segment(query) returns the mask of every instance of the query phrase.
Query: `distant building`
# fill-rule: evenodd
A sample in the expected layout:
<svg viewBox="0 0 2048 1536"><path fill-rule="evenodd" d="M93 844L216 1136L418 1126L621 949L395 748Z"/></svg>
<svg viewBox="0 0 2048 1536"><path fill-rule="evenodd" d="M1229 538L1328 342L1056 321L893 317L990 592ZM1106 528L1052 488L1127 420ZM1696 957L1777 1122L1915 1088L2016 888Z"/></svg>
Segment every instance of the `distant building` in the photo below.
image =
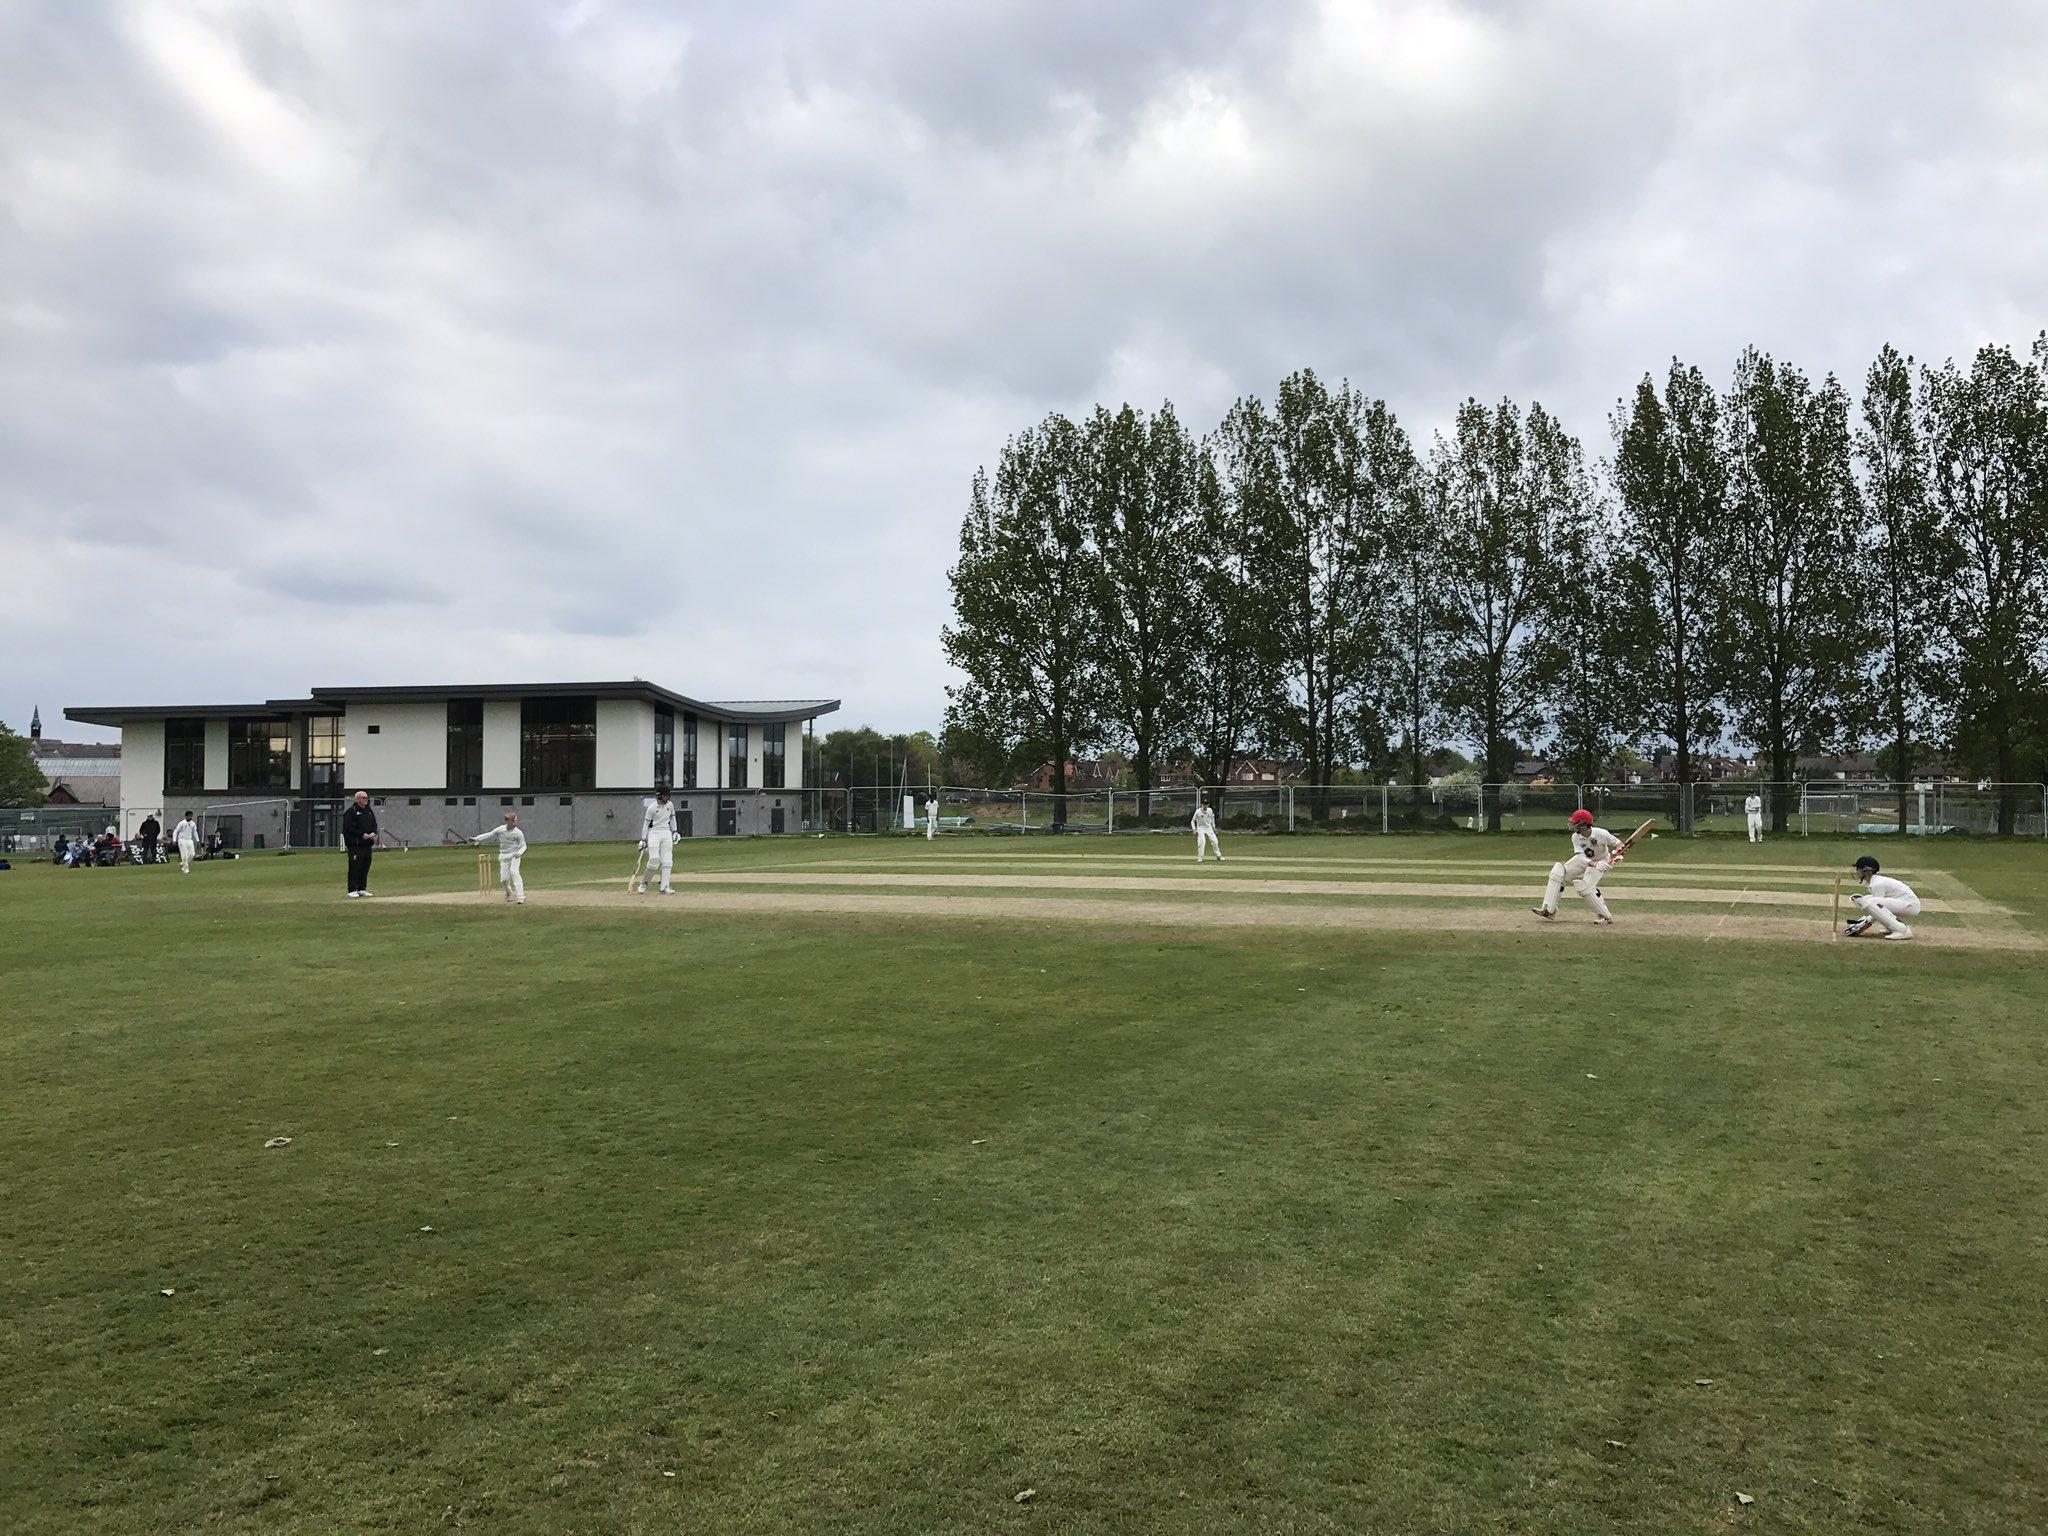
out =
<svg viewBox="0 0 2048 1536"><path fill-rule="evenodd" d="M799 831L814 719L838 708L838 699L700 701L638 680L594 683L314 688L307 697L228 705L147 705L66 709L68 719L121 728L119 805L124 831L153 813L168 821L189 808L211 814L229 834L303 846L333 845L346 798L364 789L378 808L381 830L411 845L474 835L514 808L536 842L637 839L645 800L660 786L671 787L685 837Z"/></svg>
<svg viewBox="0 0 2048 1536"><path fill-rule="evenodd" d="M1072 793L1105 791L1114 787L1115 775L1113 767L1097 757L1069 760L1066 766L1066 791ZM1055 785L1055 764L1048 761L1035 770L1019 788L1035 791L1052 792Z"/></svg>
<svg viewBox="0 0 2048 1536"><path fill-rule="evenodd" d="M38 705L33 709L28 735L29 754L49 786L46 798L50 805L114 808L119 804L121 753L120 743L90 742L69 742L44 737Z"/></svg>

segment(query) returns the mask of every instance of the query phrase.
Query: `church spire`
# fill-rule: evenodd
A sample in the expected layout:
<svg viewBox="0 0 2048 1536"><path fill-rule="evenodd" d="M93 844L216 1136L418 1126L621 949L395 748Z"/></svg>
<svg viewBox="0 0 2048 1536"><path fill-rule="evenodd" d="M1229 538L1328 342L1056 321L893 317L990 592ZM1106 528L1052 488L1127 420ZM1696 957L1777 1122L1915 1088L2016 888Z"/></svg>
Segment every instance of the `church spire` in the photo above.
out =
<svg viewBox="0 0 2048 1536"><path fill-rule="evenodd" d="M42 729L38 704L32 710L32 718L30 723L29 736L30 741L37 741L41 739Z"/></svg>

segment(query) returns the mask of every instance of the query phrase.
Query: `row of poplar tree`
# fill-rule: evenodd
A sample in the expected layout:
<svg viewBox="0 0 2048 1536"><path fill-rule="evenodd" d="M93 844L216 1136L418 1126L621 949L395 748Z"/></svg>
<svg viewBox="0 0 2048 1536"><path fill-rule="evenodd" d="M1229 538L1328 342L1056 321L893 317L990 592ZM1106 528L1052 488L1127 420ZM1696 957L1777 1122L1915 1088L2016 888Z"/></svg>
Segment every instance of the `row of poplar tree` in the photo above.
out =
<svg viewBox="0 0 2048 1536"><path fill-rule="evenodd" d="M1060 794L1069 757L1102 744L1127 749L1141 791L1169 761L1189 760L1207 784L1252 754L1283 756L1313 785L1354 764L1419 785L1434 745L1476 744L1484 781L1506 781L1518 754L1542 750L1568 780L1605 779L1621 754L1657 744L1674 751L1679 782L1693 781L1695 756L1729 741L1753 747L1769 780L1793 781L1800 754L1875 748L1884 775L1905 780L1935 759L2002 783L2042 778L2048 755L2048 333L2027 352L1987 345L1966 365L1919 366L1887 345L1868 370L1860 395L1750 348L1718 391L1699 368L1678 362L1616 403L1598 458L1543 406L1470 401L1420 450L1384 402L1303 371L1283 381L1273 402L1241 398L1206 438L1191 433L1169 406L1052 416L1006 443L994 469L974 475L943 646L966 680L949 692L948 736L1053 764Z"/></svg>

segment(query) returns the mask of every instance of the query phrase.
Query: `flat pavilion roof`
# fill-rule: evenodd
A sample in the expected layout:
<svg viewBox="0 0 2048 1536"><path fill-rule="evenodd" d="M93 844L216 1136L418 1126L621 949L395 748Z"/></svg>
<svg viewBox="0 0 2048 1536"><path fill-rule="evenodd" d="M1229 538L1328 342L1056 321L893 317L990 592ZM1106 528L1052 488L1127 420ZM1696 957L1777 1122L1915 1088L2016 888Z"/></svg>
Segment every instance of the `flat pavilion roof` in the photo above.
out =
<svg viewBox="0 0 2048 1536"><path fill-rule="evenodd" d="M136 718L184 718L225 715L286 717L344 710L349 703L420 701L449 698L500 698L584 696L639 699L732 722L791 722L837 711L842 703L837 699L748 700L697 700L639 679L609 682L313 688L309 697L240 704L67 707L65 717L76 722L116 726Z"/></svg>

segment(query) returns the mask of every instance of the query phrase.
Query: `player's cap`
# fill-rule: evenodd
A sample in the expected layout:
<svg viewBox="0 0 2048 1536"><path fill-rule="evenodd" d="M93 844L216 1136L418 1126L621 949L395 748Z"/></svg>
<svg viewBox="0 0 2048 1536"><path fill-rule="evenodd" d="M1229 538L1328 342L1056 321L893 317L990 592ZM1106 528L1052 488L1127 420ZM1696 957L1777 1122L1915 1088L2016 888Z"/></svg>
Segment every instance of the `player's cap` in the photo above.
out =
<svg viewBox="0 0 2048 1536"><path fill-rule="evenodd" d="M1878 860L1866 854L1855 861L1854 870L1860 874L1864 873L1873 874L1879 872L1880 866Z"/></svg>
<svg viewBox="0 0 2048 1536"><path fill-rule="evenodd" d="M1575 827L1591 826L1595 819L1591 812L1582 808L1572 812L1569 818L1569 824Z"/></svg>
<svg viewBox="0 0 2048 1536"><path fill-rule="evenodd" d="M656 792L657 798L665 798L669 796L670 792L669 787L665 785L657 786Z"/></svg>

